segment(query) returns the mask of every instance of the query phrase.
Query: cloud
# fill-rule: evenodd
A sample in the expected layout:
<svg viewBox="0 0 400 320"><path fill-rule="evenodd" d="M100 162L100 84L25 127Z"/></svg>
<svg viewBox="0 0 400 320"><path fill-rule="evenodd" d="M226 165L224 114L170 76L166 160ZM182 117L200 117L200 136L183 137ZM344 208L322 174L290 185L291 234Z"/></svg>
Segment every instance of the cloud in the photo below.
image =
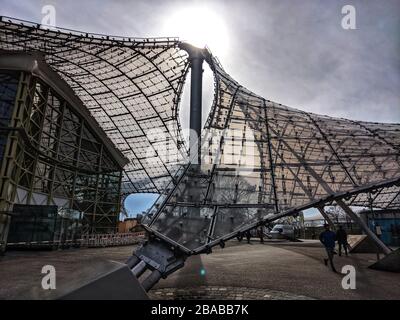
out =
<svg viewBox="0 0 400 320"><path fill-rule="evenodd" d="M275 1L200 1L218 14L230 31L229 47L222 56L216 52L227 72L249 89L271 100L307 111L358 120L385 122L400 122L400 39L398 35L400 31L400 1L388 0L383 2L368 0L353 0L352 5L356 7L357 30L345 30L341 28L341 7L349 3L341 0L333 1L314 0L296 1L287 0ZM198 1L103 1L22 1L2 0L1 14L41 22L41 7L46 4L54 4L57 10L57 25L84 31L136 37L165 36L162 29L167 15L181 7ZM188 99L184 99L182 112L185 127L188 121ZM212 92L212 84L208 80L205 87L208 97ZM206 96L204 110L208 111L211 101Z"/></svg>

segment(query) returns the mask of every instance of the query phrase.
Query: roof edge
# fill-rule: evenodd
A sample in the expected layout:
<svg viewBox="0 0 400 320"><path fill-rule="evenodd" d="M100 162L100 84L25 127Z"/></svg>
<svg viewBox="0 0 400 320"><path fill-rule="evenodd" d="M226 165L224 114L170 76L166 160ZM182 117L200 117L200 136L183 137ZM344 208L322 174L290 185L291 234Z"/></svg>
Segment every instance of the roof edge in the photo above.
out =
<svg viewBox="0 0 400 320"><path fill-rule="evenodd" d="M94 132L103 143L116 162L123 168L129 161L116 147L109 137L105 133L84 104L64 79L47 64L42 53L38 52L32 52L28 53L17 51L6 51L2 50L0 53L0 70L11 70L28 72L39 78L50 86L64 99L69 102L73 110L78 114L86 121Z"/></svg>

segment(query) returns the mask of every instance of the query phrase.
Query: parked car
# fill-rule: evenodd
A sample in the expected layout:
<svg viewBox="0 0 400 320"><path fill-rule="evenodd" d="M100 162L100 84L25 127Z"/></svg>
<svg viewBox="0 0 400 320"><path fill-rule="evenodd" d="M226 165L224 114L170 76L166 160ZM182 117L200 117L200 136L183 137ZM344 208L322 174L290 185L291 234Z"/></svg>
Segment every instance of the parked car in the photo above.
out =
<svg viewBox="0 0 400 320"><path fill-rule="evenodd" d="M292 225L284 224L278 224L273 227L269 234L270 235L272 239L294 239L295 237L295 231L293 226Z"/></svg>

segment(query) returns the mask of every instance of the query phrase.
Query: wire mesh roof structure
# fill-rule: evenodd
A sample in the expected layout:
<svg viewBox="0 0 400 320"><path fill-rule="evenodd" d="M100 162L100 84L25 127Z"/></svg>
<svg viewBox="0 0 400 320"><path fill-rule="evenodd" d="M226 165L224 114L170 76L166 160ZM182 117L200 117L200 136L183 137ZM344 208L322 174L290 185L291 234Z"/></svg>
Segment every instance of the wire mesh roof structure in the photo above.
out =
<svg viewBox="0 0 400 320"><path fill-rule="evenodd" d="M231 141L242 143L243 147L237 148L238 164L248 161L245 155L247 144L255 148L251 154L253 167L268 173L263 175L260 183L263 202L274 204L277 212L305 204L309 201L370 184L398 178L400 174L400 124L386 124L361 122L318 115L297 110L262 98L242 87L223 71L219 65L214 63L218 89L213 108L207 123L207 127L218 130L229 129L240 132ZM376 195L374 206L385 208L398 206L400 199L397 189L392 191L392 195ZM366 206L366 200L359 197L352 200L351 205ZM250 131L250 135L243 133Z"/></svg>
<svg viewBox="0 0 400 320"><path fill-rule="evenodd" d="M186 154L184 141L181 135L178 113L179 100L188 68L187 53L178 48L179 41L175 38L134 39L85 33L63 29L51 29L33 23L2 17L0 23L0 50L34 52L43 53L47 64L67 82L114 144L129 160L129 164L125 166L122 187L123 193L127 194L137 192L162 192L166 184L175 174L178 164L183 162Z"/></svg>
<svg viewBox="0 0 400 320"><path fill-rule="evenodd" d="M158 192L161 196L150 211L145 220L148 229L159 237L189 252L197 253L232 237L236 234L286 215L293 215L303 209L328 205L334 201L343 201L346 205L400 210L400 125L363 122L318 115L287 107L258 96L242 86L226 73L217 60L209 52L205 58L214 73L215 85L214 101L202 134L201 145L202 162L198 164L189 162L179 123L178 109L183 86L189 67L188 53L180 48L181 42L176 38L158 39L130 39L88 34L65 30L48 30L34 24L2 18L0 22L0 49L9 51L42 52L46 61L72 88L113 143L130 161L124 168L123 193Z"/></svg>
<svg viewBox="0 0 400 320"><path fill-rule="evenodd" d="M237 234L267 222L312 207L322 207L335 201L344 201L345 205L389 209L400 209L400 125L361 122L318 115L291 108L260 97L243 87L226 73L215 58L211 58L210 64L215 76L215 95L213 105L206 124L202 139L202 165L190 165L171 196L156 205L147 222L151 229L191 252L199 252Z"/></svg>

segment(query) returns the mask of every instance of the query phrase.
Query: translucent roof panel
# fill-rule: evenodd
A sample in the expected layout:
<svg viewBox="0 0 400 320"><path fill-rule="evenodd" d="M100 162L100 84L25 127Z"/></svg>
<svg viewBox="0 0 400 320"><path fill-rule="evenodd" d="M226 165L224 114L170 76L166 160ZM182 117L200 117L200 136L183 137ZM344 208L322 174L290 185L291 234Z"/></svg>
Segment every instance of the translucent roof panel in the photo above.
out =
<svg viewBox="0 0 400 320"><path fill-rule="evenodd" d="M204 56L213 71L215 90L213 104L202 134L201 145L202 164L190 163L183 143L178 118L178 105L188 68L188 56L178 39L127 39L73 32L45 30L36 25L1 19L0 50L39 51L44 53L47 62L72 88L110 139L129 161L124 169L123 192L158 192L162 194L143 222L160 237L186 250L198 252L244 230L248 230L258 225L308 208L329 205L335 200L343 200L347 205L388 209L400 209L400 124L384 124L341 119L309 113L282 105L257 95L242 86L224 71L216 58L209 53Z"/></svg>
<svg viewBox="0 0 400 320"><path fill-rule="evenodd" d="M241 86L224 71L215 58L212 62L217 84L214 102L205 130L214 134L207 136L223 136L223 147L219 149L220 140L213 143L203 144L203 155L214 155L218 149L220 153L218 166L231 165L239 169L253 171L252 176L246 171L246 177L243 181L252 184L262 203L276 204L276 211L280 212L306 204L326 197L373 184L400 179L400 124L372 123L325 116L309 113L282 105L259 96ZM377 194L375 201L377 207L385 208L394 205L399 194L399 187L393 186L390 190ZM365 205L365 201L359 197L353 200L352 205ZM259 181L255 180L255 174L258 170ZM230 163L231 158L235 163Z"/></svg>
<svg viewBox="0 0 400 320"><path fill-rule="evenodd" d="M175 38L152 38L140 39L115 37L83 33L62 29L49 29L33 23L2 17L0 23L0 49L10 51L39 52L43 54L48 65L64 79L87 108L116 147L130 162L125 166L121 192L125 194L135 192L162 192L165 186L172 178L186 157L186 149L180 130L178 111L178 104L188 67L188 58L186 52L178 48L179 40Z"/></svg>
<svg viewBox="0 0 400 320"><path fill-rule="evenodd" d="M202 163L188 165L169 198L161 197L145 220L146 225L154 232L163 236L173 244L191 252L200 253L223 240L229 239L244 231L289 215L293 215L304 209L334 204L334 200L343 200L346 205L387 209L400 209L400 124L380 124L341 119L309 113L279 104L257 95L242 86L226 73L215 58L210 57L209 62L215 76L215 92L213 104L202 135Z"/></svg>

